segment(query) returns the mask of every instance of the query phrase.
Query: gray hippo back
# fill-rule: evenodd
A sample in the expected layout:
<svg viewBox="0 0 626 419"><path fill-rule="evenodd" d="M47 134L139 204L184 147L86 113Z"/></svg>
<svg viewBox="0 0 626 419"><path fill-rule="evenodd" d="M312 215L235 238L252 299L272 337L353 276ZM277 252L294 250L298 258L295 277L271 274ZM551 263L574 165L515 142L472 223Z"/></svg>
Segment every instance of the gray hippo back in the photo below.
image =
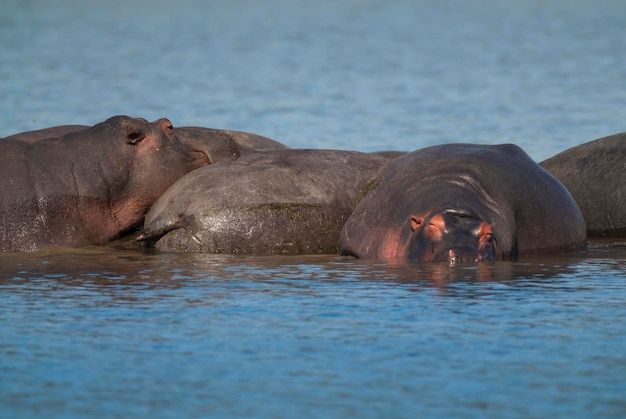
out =
<svg viewBox="0 0 626 419"><path fill-rule="evenodd" d="M363 188L388 159L365 153L330 150L301 150L292 149L251 154L229 164L218 164L194 171L177 182L156 202L147 215L141 240L154 243L160 251L259 254L298 254L337 253L340 230L354 207Z"/></svg>
<svg viewBox="0 0 626 419"><path fill-rule="evenodd" d="M626 133L621 133L592 141L569 149L539 164L563 183L571 193L581 210L585 220L589 237L626 237Z"/></svg>

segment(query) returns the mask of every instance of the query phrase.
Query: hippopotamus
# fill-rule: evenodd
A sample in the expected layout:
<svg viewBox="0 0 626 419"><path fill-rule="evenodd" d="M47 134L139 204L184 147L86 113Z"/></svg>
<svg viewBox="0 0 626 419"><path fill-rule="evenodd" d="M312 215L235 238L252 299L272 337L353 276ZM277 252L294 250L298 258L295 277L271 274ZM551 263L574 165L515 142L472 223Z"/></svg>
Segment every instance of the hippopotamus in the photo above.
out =
<svg viewBox="0 0 626 419"><path fill-rule="evenodd" d="M446 144L413 151L390 162L369 187L370 191L359 203L343 227L340 240L340 253L360 258L379 259L405 259L423 262L468 262L491 261L572 251L583 251L586 246L585 224L580 210L566 188L556 179L538 165L522 150L514 144L490 145L460 144Z"/></svg>
<svg viewBox="0 0 626 419"><path fill-rule="evenodd" d="M195 252L267 255L272 254L337 254L341 228L356 204L360 192L375 174L390 159L366 153L336 150L287 149L250 154L228 164L217 164L199 169L178 180L157 200L146 216L143 233L137 239L163 252Z"/></svg>
<svg viewBox="0 0 626 419"><path fill-rule="evenodd" d="M125 232L140 225L145 213L155 201L174 181L193 170L217 161L232 161L239 156L237 145L230 140L210 141L195 138L182 141L175 135L171 122L164 118L150 123L144 119L125 116L114 116L99 124L54 138L44 139L30 143L13 138L0 141L0 177L4 181L0 193L0 251L34 251L47 248L64 247L77 247L103 244Z"/></svg>
<svg viewBox="0 0 626 419"><path fill-rule="evenodd" d="M220 129L190 126L174 127L174 133L177 138L184 142L210 142L214 144L224 144L230 147L232 143L236 144L238 151L238 156L260 151L266 151L280 149L288 149L289 147L276 141L263 136L247 132L231 130ZM44 139L57 138L70 133L88 129L91 126L83 125L61 125L52 127L19 133L3 138L6 140L16 140L28 142L37 142Z"/></svg>
<svg viewBox="0 0 626 419"><path fill-rule="evenodd" d="M579 145L564 151L540 163L541 166L562 182L572 195L581 210L586 223L587 233L589 238L608 237L626 237L626 133L619 133Z"/></svg>
<svg viewBox="0 0 626 419"><path fill-rule="evenodd" d="M84 125L63 125L59 126L56 126L35 130L14 134L4 138L4 140L16 140L30 142L35 142L46 139L60 137L69 133L84 130L90 128L90 126Z"/></svg>
<svg viewBox="0 0 626 419"><path fill-rule="evenodd" d="M189 126L175 128L174 130L177 136L182 139L205 139L209 140L219 139L230 140L236 143L241 156L256 152L264 151L290 149L291 148L279 142L260 135L247 132L231 130Z"/></svg>
<svg viewBox="0 0 626 419"><path fill-rule="evenodd" d="M374 154L389 158L389 159L393 159L404 155L408 153L404 151L386 150L382 150L384 151L376 151L371 153Z"/></svg>

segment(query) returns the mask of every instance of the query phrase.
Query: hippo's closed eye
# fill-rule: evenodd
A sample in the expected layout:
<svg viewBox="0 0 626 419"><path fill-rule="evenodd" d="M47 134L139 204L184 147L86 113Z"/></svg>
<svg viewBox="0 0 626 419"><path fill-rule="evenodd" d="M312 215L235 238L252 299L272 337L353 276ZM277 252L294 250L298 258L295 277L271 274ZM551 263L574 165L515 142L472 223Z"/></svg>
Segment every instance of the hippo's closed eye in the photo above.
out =
<svg viewBox="0 0 626 419"><path fill-rule="evenodd" d="M427 237L433 240L440 241L443 237L443 236L447 231L446 222L443 216L437 214L430 219L428 224L425 228L425 233Z"/></svg>

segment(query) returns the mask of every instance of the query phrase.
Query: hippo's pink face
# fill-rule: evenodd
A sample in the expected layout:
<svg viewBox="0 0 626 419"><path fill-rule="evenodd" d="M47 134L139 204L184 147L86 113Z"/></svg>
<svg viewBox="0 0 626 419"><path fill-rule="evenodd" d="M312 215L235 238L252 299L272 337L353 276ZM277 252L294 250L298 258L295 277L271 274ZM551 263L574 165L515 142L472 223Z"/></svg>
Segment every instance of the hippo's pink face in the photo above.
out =
<svg viewBox="0 0 626 419"><path fill-rule="evenodd" d="M490 225L465 210L448 209L440 212L423 215L414 215L410 217L411 227L413 232L408 253L409 259L421 261L431 261L436 262L447 261L451 263L466 262L493 261L495 254L495 239Z"/></svg>

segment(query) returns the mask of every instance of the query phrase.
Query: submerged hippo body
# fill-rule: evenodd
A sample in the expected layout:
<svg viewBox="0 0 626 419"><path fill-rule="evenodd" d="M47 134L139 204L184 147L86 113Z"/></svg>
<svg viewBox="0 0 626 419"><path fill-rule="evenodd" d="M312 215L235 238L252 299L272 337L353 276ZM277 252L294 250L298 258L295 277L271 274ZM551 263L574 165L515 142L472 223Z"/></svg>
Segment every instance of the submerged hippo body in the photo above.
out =
<svg viewBox="0 0 626 419"><path fill-rule="evenodd" d="M584 250L586 241L584 222L581 213L568 191L552 176L531 160L519 147L509 144L493 146L462 144L447 144L418 150L393 160L376 179L377 185L357 206L343 228L341 238L341 254L364 258L402 258L421 261L487 261L522 256Z"/></svg>
<svg viewBox="0 0 626 419"><path fill-rule="evenodd" d="M301 150L292 149L251 154L229 164L219 164L197 170L176 182L153 206L146 217L144 232L140 239L149 242L156 242L155 247L161 251L258 254L298 254L337 253L339 236L343 224L356 204L360 191L388 159L365 153L329 150Z"/></svg>
<svg viewBox="0 0 626 419"><path fill-rule="evenodd" d="M539 164L563 183L571 193L581 210L587 226L587 233L589 237L626 237L626 133L621 133L592 141L569 149Z"/></svg>
<svg viewBox="0 0 626 419"><path fill-rule="evenodd" d="M105 243L139 224L148 209L161 193L176 180L191 171L213 161L232 160L239 155L235 144L212 144L201 140L180 141L174 134L170 121L164 118L151 123L141 118L134 119L126 116L116 116L92 127L68 133L58 138L45 139L30 143L16 139L0 140L0 178L3 184L0 190L0 251L33 251L45 248L62 247L75 247Z"/></svg>

